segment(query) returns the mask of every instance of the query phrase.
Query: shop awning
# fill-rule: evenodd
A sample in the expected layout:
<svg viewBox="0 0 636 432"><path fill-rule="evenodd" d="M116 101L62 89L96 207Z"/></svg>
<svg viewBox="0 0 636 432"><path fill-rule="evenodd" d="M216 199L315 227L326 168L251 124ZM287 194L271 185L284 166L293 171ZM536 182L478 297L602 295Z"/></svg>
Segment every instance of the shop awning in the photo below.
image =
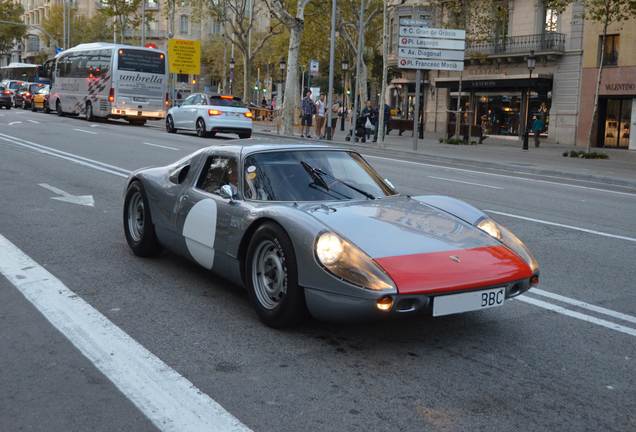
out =
<svg viewBox="0 0 636 432"><path fill-rule="evenodd" d="M500 76L488 77L476 77L464 78L462 81L462 91L472 92L485 91L483 92L506 91L521 91L529 88L538 93L545 93L552 90L552 84L553 80L551 75L541 74L535 77L517 75L504 77ZM459 87L459 77L447 77L435 79L435 86L438 88L446 88L452 91L458 91Z"/></svg>

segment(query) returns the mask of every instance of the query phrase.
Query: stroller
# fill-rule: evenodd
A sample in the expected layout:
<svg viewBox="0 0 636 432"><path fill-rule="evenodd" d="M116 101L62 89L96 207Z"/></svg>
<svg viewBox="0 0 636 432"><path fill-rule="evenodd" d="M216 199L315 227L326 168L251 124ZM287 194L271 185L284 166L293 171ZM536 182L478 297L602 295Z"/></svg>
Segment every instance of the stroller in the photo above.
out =
<svg viewBox="0 0 636 432"><path fill-rule="evenodd" d="M366 143L366 128L365 126L367 117L363 116L358 116L356 119L356 123L355 127L354 134L353 134L355 142L361 141L362 143ZM345 139L346 141L350 141L351 138L348 134Z"/></svg>

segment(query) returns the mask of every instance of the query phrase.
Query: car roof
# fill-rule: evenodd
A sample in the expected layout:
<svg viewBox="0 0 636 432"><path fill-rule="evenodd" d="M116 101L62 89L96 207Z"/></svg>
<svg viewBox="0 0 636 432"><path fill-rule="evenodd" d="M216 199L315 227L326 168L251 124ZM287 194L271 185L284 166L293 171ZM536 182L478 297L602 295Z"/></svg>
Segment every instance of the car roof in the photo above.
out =
<svg viewBox="0 0 636 432"><path fill-rule="evenodd" d="M207 152L218 151L232 153L243 156L257 153L275 151L321 150L346 151L351 151L350 149L322 144L309 144L302 142L282 142L274 138L269 139L261 138L252 138L250 139L245 139L228 141L227 144L214 145L207 148Z"/></svg>

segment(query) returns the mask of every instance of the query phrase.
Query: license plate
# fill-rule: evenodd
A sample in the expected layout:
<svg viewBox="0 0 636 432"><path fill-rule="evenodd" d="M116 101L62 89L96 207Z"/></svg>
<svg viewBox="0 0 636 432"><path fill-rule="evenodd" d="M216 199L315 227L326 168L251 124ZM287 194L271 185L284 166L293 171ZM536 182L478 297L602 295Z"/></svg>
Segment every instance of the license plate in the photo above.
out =
<svg viewBox="0 0 636 432"><path fill-rule="evenodd" d="M142 116L142 111L138 111L137 114L137 116Z"/></svg>
<svg viewBox="0 0 636 432"><path fill-rule="evenodd" d="M505 300L505 287L480 291L476 291L458 294L448 295L435 297L433 301L433 316L441 316L502 306Z"/></svg>

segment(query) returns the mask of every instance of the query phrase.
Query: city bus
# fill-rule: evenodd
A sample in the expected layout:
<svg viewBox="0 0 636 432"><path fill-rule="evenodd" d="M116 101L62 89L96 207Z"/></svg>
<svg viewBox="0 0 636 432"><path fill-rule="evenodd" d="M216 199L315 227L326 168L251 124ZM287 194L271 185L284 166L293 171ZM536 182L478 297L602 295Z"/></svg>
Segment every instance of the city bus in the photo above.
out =
<svg viewBox="0 0 636 432"><path fill-rule="evenodd" d="M97 118L113 118L126 119L132 124L145 124L146 120L164 119L168 107L167 78L167 63L165 53L156 49L106 43L89 43L75 46L58 54L52 69L49 107L61 115L67 114L84 116L88 121Z"/></svg>

